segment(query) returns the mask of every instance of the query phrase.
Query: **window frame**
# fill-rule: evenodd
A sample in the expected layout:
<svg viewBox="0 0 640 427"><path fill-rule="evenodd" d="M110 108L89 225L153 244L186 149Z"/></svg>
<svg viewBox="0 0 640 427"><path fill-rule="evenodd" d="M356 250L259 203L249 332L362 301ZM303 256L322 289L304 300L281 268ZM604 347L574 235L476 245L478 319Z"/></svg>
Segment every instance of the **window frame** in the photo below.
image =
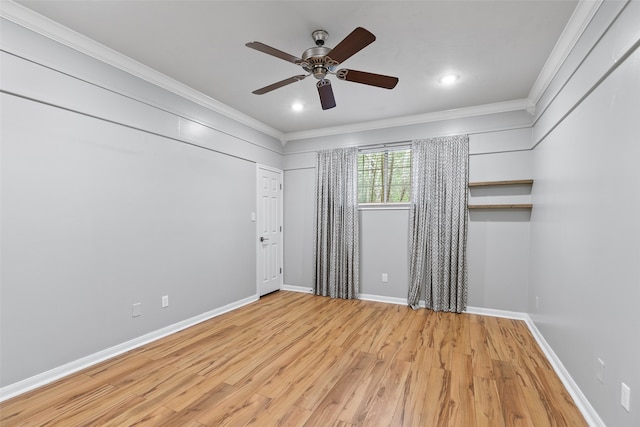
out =
<svg viewBox="0 0 640 427"><path fill-rule="evenodd" d="M380 202L362 202L358 201L358 210L365 210L392 209L409 209L411 203L412 171L413 166L412 163L413 155L410 144L404 145L387 146L372 148L363 148L358 151L358 165L357 169L358 177L358 185L360 182L360 156L365 154L384 153L384 156L382 169L383 173L382 180L382 191L383 197L387 198L388 188L388 175L389 153L396 151L408 151L410 156L408 165L409 169L409 200L405 202L390 202L386 201ZM358 186L358 191L361 189Z"/></svg>

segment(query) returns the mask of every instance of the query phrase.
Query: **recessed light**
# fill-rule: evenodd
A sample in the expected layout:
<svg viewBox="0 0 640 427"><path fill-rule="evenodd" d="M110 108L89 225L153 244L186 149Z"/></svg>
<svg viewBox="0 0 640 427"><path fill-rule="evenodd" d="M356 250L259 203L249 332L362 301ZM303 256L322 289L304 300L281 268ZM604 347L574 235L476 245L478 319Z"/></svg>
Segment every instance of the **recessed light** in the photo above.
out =
<svg viewBox="0 0 640 427"><path fill-rule="evenodd" d="M439 79L439 83L443 85L451 85L457 81L458 81L460 77L456 74L448 74L443 76Z"/></svg>
<svg viewBox="0 0 640 427"><path fill-rule="evenodd" d="M294 111L298 112L303 110L304 107L302 103L301 103L295 102L297 103L293 103L291 107L293 111Z"/></svg>

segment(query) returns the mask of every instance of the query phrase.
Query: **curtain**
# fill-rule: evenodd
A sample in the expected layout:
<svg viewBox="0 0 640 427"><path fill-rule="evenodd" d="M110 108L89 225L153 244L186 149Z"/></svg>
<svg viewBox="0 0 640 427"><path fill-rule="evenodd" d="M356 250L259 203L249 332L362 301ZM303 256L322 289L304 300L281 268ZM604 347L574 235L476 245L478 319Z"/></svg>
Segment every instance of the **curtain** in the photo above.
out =
<svg viewBox="0 0 640 427"><path fill-rule="evenodd" d="M357 147L319 151L317 156L314 241L315 275L314 294L335 298L352 299L358 298L359 286L359 227L357 205Z"/></svg>
<svg viewBox="0 0 640 427"><path fill-rule="evenodd" d="M467 297L467 271L466 248L468 221L467 209L468 197L468 135L417 140L412 142L412 192L410 212L409 234L410 279L408 297L409 305L415 309L419 307L419 297L424 294L426 307L436 311L462 312L466 309Z"/></svg>

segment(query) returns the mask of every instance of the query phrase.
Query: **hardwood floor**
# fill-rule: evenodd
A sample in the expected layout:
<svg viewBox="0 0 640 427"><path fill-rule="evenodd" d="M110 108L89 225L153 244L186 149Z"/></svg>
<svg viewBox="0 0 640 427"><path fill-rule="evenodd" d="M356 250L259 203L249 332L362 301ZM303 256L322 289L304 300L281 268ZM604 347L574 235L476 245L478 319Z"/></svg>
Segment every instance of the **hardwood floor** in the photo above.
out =
<svg viewBox="0 0 640 427"><path fill-rule="evenodd" d="M0 404L1 426L128 426L155 425L178 426L485 426L583 426L587 424L522 321L465 314L437 313L426 310L415 311L405 306L355 300L337 300L299 293L279 291L242 308L210 320Z"/></svg>

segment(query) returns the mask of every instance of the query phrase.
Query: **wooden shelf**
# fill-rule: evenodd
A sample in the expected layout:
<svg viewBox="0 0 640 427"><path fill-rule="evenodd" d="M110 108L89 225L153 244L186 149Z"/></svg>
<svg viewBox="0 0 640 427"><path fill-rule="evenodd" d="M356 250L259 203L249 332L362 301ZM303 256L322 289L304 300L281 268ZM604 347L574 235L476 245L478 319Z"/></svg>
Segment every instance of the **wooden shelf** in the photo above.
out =
<svg viewBox="0 0 640 427"><path fill-rule="evenodd" d="M512 180L498 181L476 182L471 182L467 185L470 187L483 187L494 186L517 185L533 185L533 179L525 179L523 180Z"/></svg>
<svg viewBox="0 0 640 427"><path fill-rule="evenodd" d="M531 210L533 205L528 203L522 204L505 203L503 204L472 204L468 205L468 210ZM522 185L533 185L533 179L524 179L522 180L487 181L485 182L471 182L468 184L469 188L486 187L494 187Z"/></svg>
<svg viewBox="0 0 640 427"><path fill-rule="evenodd" d="M482 204L480 205L468 205L468 209L532 209L532 204Z"/></svg>

